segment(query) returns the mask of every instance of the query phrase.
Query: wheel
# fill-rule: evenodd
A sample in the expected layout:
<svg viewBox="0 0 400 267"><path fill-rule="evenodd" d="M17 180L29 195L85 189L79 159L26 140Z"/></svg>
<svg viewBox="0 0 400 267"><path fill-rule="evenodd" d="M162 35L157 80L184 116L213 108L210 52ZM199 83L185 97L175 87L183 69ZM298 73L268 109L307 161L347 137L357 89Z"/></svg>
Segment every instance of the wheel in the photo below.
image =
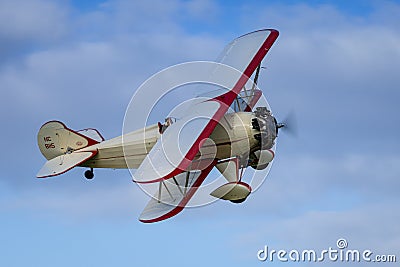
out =
<svg viewBox="0 0 400 267"><path fill-rule="evenodd" d="M90 170L85 171L84 175L86 179L92 179L94 177L94 173L92 169Z"/></svg>
<svg viewBox="0 0 400 267"><path fill-rule="evenodd" d="M245 198L241 198L243 199L233 200L229 200L233 203L238 204L242 203L247 199Z"/></svg>

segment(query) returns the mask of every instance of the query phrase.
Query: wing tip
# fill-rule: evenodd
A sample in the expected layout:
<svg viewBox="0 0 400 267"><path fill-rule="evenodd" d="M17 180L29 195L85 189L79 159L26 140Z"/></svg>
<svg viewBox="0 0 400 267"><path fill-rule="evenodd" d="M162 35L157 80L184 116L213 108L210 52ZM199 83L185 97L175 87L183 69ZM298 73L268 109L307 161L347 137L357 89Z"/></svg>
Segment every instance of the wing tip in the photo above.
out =
<svg viewBox="0 0 400 267"><path fill-rule="evenodd" d="M250 32L240 36L237 38L235 39L238 39L246 36L249 35L259 32L269 31L270 33L271 34L276 35L277 38L279 35L279 31L275 29L271 28L263 28L265 29L261 29Z"/></svg>
<svg viewBox="0 0 400 267"><path fill-rule="evenodd" d="M147 219L139 218L139 221L143 223L154 223L163 221L173 217L181 212L184 208L184 206L176 206L175 208L167 213L162 215L163 216L155 217L157 218Z"/></svg>
<svg viewBox="0 0 400 267"><path fill-rule="evenodd" d="M48 160L39 172L37 173L36 178L40 179L52 177L57 176L63 174L76 167L88 160L89 160L95 156L98 152L98 150L95 150L91 151L85 151L81 152L77 151L72 153L91 153L90 155L83 159L78 162L74 163L74 165L70 167L63 169L60 171L54 171L53 169L52 173L47 172L47 174L44 170L44 169L49 161ZM43 171L43 175L42 173Z"/></svg>

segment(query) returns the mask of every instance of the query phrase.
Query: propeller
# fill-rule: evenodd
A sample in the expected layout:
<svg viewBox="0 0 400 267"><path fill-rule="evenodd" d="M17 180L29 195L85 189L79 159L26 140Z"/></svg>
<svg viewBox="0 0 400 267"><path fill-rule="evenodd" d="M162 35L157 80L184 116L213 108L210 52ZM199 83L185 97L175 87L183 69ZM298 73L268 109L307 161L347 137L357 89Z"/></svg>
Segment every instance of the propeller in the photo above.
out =
<svg viewBox="0 0 400 267"><path fill-rule="evenodd" d="M296 115L294 111L291 111L285 118L282 122L276 124L277 129L281 129L287 133L295 137L297 137L298 132L297 127L297 122Z"/></svg>

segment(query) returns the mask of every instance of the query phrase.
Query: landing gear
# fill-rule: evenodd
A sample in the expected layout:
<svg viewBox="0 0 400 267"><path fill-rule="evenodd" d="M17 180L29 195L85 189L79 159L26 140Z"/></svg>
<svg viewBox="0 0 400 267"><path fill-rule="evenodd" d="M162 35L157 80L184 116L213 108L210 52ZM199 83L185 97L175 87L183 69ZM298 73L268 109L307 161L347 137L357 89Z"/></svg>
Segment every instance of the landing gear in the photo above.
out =
<svg viewBox="0 0 400 267"><path fill-rule="evenodd" d="M89 170L85 171L84 175L86 179L93 179L94 175L93 168L92 168Z"/></svg>
<svg viewBox="0 0 400 267"><path fill-rule="evenodd" d="M244 202L247 198L241 198L243 199L231 200L230 200L232 203L239 204Z"/></svg>

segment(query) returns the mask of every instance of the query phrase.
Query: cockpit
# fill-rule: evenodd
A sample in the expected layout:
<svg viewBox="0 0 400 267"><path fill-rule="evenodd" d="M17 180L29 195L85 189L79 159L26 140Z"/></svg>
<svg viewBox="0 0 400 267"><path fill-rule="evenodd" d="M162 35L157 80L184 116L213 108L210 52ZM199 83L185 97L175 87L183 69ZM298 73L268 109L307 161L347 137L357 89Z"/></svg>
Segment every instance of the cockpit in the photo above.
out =
<svg viewBox="0 0 400 267"><path fill-rule="evenodd" d="M176 118L171 117L167 117L165 120L164 124L163 124L160 122L158 122L159 133L162 134L163 134L166 129L175 122L176 122Z"/></svg>

